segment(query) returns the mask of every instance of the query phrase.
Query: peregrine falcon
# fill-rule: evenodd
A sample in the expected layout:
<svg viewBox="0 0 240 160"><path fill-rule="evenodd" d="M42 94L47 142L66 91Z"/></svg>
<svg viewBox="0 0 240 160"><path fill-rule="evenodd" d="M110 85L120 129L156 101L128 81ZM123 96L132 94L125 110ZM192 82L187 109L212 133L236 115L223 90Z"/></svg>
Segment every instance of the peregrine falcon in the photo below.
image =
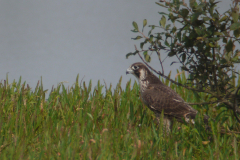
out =
<svg viewBox="0 0 240 160"><path fill-rule="evenodd" d="M166 128L167 133L171 130L173 119L175 119L179 122L183 123L183 121L190 122L194 124L194 119L198 112L193 108L186 103L176 92L169 87L163 84L158 77L153 74L147 67L147 66L140 62L138 62L133 64L127 69L126 74L132 74L138 79L140 87L140 91L142 99L145 104L152 111L156 114L156 117L160 117L159 116L163 110L164 114L163 123ZM207 119L207 116L205 116L204 119Z"/></svg>

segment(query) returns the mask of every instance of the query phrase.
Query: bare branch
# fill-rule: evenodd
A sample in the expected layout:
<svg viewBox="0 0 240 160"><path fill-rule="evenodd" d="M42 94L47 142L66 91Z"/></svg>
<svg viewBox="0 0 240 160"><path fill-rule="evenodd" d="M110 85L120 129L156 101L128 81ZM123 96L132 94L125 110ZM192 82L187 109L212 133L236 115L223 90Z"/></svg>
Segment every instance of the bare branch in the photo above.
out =
<svg viewBox="0 0 240 160"><path fill-rule="evenodd" d="M162 63L160 55L160 51L156 51L158 55L159 60L162 70L162 74L164 74L163 64Z"/></svg>

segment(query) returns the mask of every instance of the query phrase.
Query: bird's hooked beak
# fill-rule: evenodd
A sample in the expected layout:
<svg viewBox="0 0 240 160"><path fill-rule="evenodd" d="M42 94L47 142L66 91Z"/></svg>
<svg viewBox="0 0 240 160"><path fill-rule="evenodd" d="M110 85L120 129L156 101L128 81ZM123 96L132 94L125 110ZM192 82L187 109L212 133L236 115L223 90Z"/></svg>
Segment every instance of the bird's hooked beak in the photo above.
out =
<svg viewBox="0 0 240 160"><path fill-rule="evenodd" d="M133 74L134 73L132 69L130 67L126 70L126 74Z"/></svg>

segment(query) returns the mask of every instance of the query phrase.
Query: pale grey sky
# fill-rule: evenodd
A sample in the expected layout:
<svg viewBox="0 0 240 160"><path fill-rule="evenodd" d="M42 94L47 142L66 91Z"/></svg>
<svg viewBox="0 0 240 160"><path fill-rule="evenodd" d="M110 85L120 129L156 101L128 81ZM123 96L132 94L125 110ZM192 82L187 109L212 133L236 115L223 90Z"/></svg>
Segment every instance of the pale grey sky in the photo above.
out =
<svg viewBox="0 0 240 160"><path fill-rule="evenodd" d="M121 75L123 78L123 87L129 79L136 80L132 75L125 75L126 69L134 62L140 61L140 58L133 56L128 59L125 58L126 53L134 51L134 44L138 45L140 41L134 41L130 39L138 35L131 32L132 26L132 21L136 21L141 27L143 19L147 19L149 24L158 24L161 16L157 13L163 9L155 4L155 0L99 0L97 1L85 0L0 0L0 7L0 80L5 79L8 72L10 82L14 79L18 80L20 75L33 89L42 75L44 89L50 89L52 85L56 86L60 81L70 81L65 85L72 85L78 73L80 78L85 77L84 79L87 83L92 78L94 87L99 79L103 83L103 78L108 84L112 83L115 87ZM165 73L172 70L176 73L177 66L170 66L170 61L165 61ZM231 2L230 0L226 0L220 3L220 7L224 10L228 9ZM152 65L160 68L159 62L155 60Z"/></svg>

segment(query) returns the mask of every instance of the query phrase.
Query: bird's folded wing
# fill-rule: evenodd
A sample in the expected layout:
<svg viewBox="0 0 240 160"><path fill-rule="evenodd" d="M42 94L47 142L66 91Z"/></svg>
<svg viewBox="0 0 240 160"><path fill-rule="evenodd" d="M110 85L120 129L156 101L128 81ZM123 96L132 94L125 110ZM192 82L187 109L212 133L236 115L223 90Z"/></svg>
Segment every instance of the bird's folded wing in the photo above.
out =
<svg viewBox="0 0 240 160"><path fill-rule="evenodd" d="M177 119L180 121L184 118L185 119L186 117L193 118L196 116L197 112L197 111L188 105L184 101L177 93L170 88L164 85L152 84L154 85L149 85L147 89L142 93L142 98L144 102L150 109L159 113L161 113L163 110L165 115L168 115Z"/></svg>

